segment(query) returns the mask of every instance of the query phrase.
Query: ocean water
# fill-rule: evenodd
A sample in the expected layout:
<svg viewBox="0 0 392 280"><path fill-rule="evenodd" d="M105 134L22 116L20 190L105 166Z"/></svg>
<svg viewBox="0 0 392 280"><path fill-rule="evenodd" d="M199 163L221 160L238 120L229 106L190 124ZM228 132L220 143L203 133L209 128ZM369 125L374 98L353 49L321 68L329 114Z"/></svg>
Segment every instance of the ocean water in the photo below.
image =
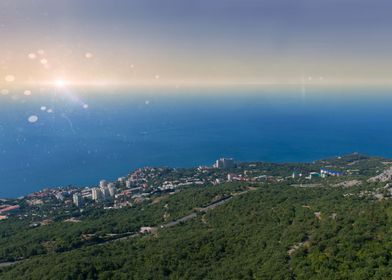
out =
<svg viewBox="0 0 392 280"><path fill-rule="evenodd" d="M74 185L80 186L97 184L100 179L113 180L128 173L137 167L154 166L187 167L212 164L215 159L223 156L232 157L240 161L264 161L285 162L310 161L321 158L355 152L388 157L392 157L392 96L387 90L356 89L313 90L287 89L178 89L168 90L131 90L120 92L92 92L76 90L34 92L30 97L16 91L0 98L0 197L16 197L47 187ZM38 120L34 124L28 121L29 116L37 116Z"/></svg>

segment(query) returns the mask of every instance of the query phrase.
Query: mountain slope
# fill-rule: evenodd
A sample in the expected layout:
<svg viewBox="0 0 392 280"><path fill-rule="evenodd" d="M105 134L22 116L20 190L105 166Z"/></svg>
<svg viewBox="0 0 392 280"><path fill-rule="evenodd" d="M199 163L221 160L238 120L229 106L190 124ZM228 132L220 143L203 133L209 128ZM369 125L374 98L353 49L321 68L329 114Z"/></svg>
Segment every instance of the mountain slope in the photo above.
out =
<svg viewBox="0 0 392 280"><path fill-rule="evenodd" d="M392 203L388 200L378 201L372 197L366 197L358 195L365 188L373 189L373 185L349 188L300 188L282 184L261 186L256 190L235 197L228 202L206 213L199 213L194 220L169 228L160 229L153 234L111 243L83 248L63 253L54 253L43 256L34 257L19 264L3 269L0 275L0 279L390 279L392 275L392 242L391 238L392 214Z"/></svg>

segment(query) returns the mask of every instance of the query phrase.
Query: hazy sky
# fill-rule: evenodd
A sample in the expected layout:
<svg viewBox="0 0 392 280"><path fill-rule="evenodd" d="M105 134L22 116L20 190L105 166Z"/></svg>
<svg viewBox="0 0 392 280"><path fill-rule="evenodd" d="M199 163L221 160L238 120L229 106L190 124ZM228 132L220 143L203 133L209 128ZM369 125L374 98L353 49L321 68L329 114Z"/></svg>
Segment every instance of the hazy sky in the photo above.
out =
<svg viewBox="0 0 392 280"><path fill-rule="evenodd" d="M67 82L84 84L119 83L129 84L150 83L229 83L301 83L304 79L308 83L391 83L392 21L392 2L384 0L139 0L0 0L0 78L0 85L15 79L12 83L49 83L59 79Z"/></svg>

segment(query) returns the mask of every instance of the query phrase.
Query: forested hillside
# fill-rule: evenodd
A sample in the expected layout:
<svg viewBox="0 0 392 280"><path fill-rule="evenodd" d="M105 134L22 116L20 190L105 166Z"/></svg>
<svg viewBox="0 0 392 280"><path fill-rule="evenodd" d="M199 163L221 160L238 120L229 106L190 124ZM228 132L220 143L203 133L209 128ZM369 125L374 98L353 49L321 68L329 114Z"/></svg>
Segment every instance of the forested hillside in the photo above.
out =
<svg viewBox="0 0 392 280"><path fill-rule="evenodd" d="M392 202L388 198L378 199L371 195L365 195L383 187L377 183L364 183L360 186L344 187L339 186L321 187L296 187L285 183L279 184L264 184L253 187L226 185L221 193L236 194L228 202L206 212L197 212L196 218L169 228L159 228L153 233L110 242L66 250L54 250L39 256L32 256L12 266L3 268L0 274L0 279L392 279ZM147 221L158 224L161 213L159 209L167 205L176 205L177 210L173 212L173 217L179 217L197 206L204 205L218 196L219 192L211 192L207 187L203 190L195 188L179 194L181 199L173 195L158 203L147 206L143 209L152 215ZM123 222L138 223L138 219L147 218L131 212L114 212L113 222L117 213ZM99 224L108 222L103 218L97 217ZM47 228L53 230L62 230L54 225ZM7 252L14 256L15 248ZM2 248L12 246L3 242ZM210 187L219 190L219 186ZM16 239L12 242L23 242Z"/></svg>

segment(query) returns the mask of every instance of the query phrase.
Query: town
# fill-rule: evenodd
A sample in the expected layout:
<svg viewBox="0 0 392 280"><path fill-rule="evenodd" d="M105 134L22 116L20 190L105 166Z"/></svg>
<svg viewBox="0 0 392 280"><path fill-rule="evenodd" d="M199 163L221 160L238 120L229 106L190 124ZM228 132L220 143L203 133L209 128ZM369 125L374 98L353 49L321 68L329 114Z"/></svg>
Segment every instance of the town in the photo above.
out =
<svg viewBox="0 0 392 280"><path fill-rule="evenodd" d="M114 181L101 180L97 186L88 186L83 188L70 186L64 187L47 188L16 199L1 199L0 204L0 220L9 218L28 219L32 220L32 226L44 225L50 223L54 217L77 211L81 213L86 209L92 209L101 208L107 210L128 207L150 200L154 196L167 193L171 194L179 192L189 186L217 186L222 183L227 182L260 183L268 183L289 181L295 186L307 186L309 181L317 182L328 177L339 177L345 175L356 174L360 170L347 169L343 170L340 166L326 165L328 162L316 162L309 164L276 164L259 162L249 163L236 162L231 158L220 158L211 166L200 166L196 168L187 168L147 167L138 169L129 174ZM326 167L334 167L338 171L328 169Z"/></svg>

